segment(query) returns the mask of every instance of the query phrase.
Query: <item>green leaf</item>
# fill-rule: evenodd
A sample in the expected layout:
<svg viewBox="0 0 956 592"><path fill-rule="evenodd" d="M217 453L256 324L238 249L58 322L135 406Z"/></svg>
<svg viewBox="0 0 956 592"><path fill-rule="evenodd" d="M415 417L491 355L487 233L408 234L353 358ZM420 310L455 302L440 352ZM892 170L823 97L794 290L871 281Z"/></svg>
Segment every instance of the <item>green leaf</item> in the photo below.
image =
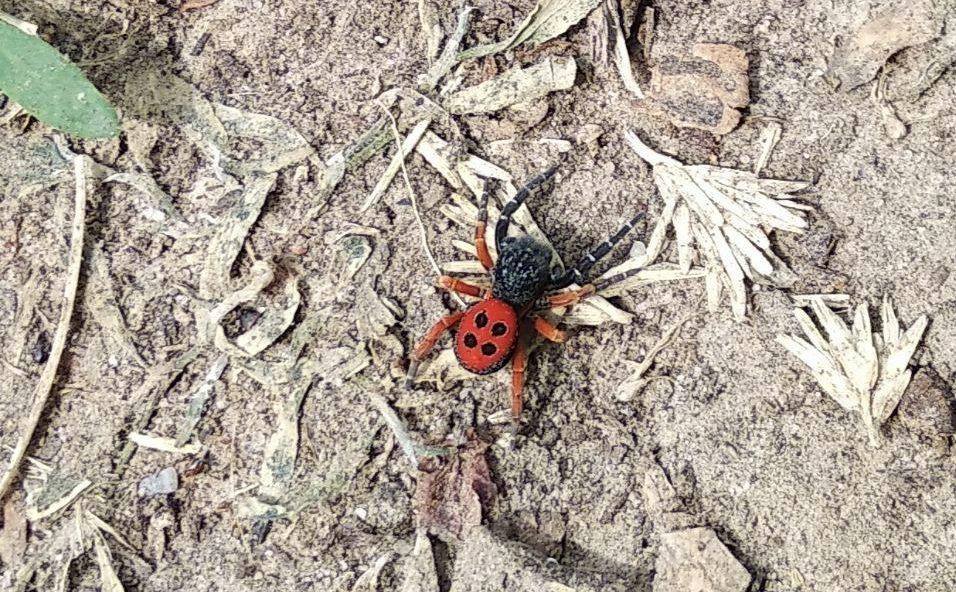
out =
<svg viewBox="0 0 956 592"><path fill-rule="evenodd" d="M118 136L119 127L117 113L102 94L88 81L80 70L54 48L42 40L4 22L0 21L0 91L40 121L55 128L82 138L105 138Z"/></svg>

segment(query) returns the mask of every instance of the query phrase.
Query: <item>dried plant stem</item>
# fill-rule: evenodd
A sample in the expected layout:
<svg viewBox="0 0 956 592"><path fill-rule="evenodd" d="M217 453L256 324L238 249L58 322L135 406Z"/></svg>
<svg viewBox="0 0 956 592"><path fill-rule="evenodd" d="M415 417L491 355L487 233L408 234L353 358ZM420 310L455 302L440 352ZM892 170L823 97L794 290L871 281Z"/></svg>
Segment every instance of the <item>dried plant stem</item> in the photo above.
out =
<svg viewBox="0 0 956 592"><path fill-rule="evenodd" d="M215 4L220 0L188 0L182 3L179 8L181 12L187 12L192 10L196 10L210 6Z"/></svg>
<svg viewBox="0 0 956 592"><path fill-rule="evenodd" d="M386 107L380 105L389 119L391 128L400 157L401 169L404 181L408 191L413 213L420 231L424 251L429 261L436 276L443 275L431 251L429 243L426 229L424 225L418 205L417 197L411 182L405 163L406 156L403 149L403 141L397 127L397 123L394 117ZM451 296L461 307L465 308L467 304L456 294L452 293Z"/></svg>
<svg viewBox="0 0 956 592"><path fill-rule="evenodd" d="M75 183L74 218L71 231L69 259L64 289L64 297L49 356L36 387L32 407L21 429L20 437L12 454L9 466L0 481L0 499L2 499L18 473L20 463L23 459L50 395L67 337L75 301L78 281L82 264L83 244L85 229L85 214L87 198L87 176L89 169L88 157L78 156L74 161L74 173Z"/></svg>
<svg viewBox="0 0 956 592"><path fill-rule="evenodd" d="M417 467L419 456L438 456L448 453L444 448L424 446L415 442L404 423L392 408L384 397L377 393L374 385L366 378L360 376L352 379L354 383L365 391L371 404L381 415L386 424L392 432L401 449L413 467Z"/></svg>
<svg viewBox="0 0 956 592"><path fill-rule="evenodd" d="M197 358L199 352L197 348L192 348L182 354L172 362L152 368L133 398L134 404L140 407L137 414L130 427L130 433L143 432L148 425L161 396L166 392L187 366ZM127 440L120 451L114 467L114 474L120 478L125 472L128 463L137 448L137 443L131 440Z"/></svg>

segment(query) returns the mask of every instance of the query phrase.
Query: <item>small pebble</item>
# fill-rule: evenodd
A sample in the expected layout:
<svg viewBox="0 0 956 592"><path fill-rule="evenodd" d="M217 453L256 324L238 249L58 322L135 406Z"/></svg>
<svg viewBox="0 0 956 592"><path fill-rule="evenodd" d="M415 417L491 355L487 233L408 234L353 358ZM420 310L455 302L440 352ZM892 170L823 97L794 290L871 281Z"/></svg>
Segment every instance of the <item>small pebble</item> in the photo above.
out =
<svg viewBox="0 0 956 592"><path fill-rule="evenodd" d="M386 45L389 41L389 38L379 35L377 35L373 37L373 38L375 42L382 46Z"/></svg>
<svg viewBox="0 0 956 592"><path fill-rule="evenodd" d="M51 346L50 338L46 331L42 331L39 335L34 345L31 349L31 356L35 364L44 364L49 357Z"/></svg>
<svg viewBox="0 0 956 592"><path fill-rule="evenodd" d="M150 497L172 493L178 489L178 476L176 470L172 467L168 467L152 475L145 477L139 482L138 489L139 496L144 497Z"/></svg>

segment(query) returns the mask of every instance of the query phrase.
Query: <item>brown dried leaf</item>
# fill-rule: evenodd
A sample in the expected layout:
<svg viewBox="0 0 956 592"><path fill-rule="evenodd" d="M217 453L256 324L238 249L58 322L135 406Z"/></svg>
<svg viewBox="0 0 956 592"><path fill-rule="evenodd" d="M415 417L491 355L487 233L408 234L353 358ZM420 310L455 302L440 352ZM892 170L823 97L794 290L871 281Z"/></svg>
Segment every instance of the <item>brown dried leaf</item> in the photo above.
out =
<svg viewBox="0 0 956 592"><path fill-rule="evenodd" d="M472 528L481 524L483 510L494 504L497 494L497 488L491 479L485 453L489 445L479 439L473 431L467 434L467 441L459 447L457 453L448 457L426 457L420 464L420 474L413 502L415 511L417 526L438 535L460 539Z"/></svg>

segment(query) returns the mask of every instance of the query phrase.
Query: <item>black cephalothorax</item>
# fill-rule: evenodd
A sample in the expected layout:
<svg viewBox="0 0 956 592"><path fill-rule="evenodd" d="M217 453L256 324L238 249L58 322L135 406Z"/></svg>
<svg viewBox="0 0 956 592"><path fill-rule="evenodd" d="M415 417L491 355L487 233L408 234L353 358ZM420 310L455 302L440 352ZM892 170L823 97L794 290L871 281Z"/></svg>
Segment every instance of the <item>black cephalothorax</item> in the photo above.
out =
<svg viewBox="0 0 956 592"><path fill-rule="evenodd" d="M493 270L492 292L495 297L507 302L517 310L521 310L536 300L546 289L551 278L551 254L547 247L529 236L511 237L499 242L498 260Z"/></svg>
<svg viewBox="0 0 956 592"><path fill-rule="evenodd" d="M564 272L551 268L551 256L547 247L529 236L509 237L508 232L512 216L520 206L535 190L549 181L558 168L553 167L530 181L504 206L495 229L495 238L499 253L498 260L493 269L493 295L508 302L519 310L532 303L546 291L565 288L574 283L582 283L586 274L594 264L609 253L613 248L634 226L644 216L642 212L635 216L613 235L590 251L573 267ZM479 205L479 211L486 215L488 193L486 189Z"/></svg>

